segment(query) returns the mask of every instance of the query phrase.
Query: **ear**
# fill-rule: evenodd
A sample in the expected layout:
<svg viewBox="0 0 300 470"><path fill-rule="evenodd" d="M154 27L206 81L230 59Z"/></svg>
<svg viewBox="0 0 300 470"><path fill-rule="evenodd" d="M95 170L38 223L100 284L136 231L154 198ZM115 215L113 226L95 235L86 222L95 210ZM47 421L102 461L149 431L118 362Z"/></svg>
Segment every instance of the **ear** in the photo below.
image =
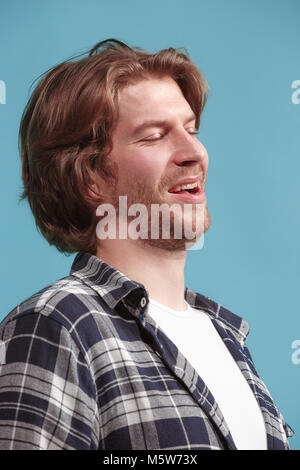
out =
<svg viewBox="0 0 300 470"><path fill-rule="evenodd" d="M103 195L107 193L107 188L105 180L103 176L100 171L96 170L97 171L93 171L89 172L89 176L87 182L86 191L87 197L93 201L99 201L99 198L103 199Z"/></svg>
<svg viewBox="0 0 300 470"><path fill-rule="evenodd" d="M90 200L99 202L99 199L103 201L110 195L114 185L111 179L100 171L98 170L89 174L89 180L87 181L86 192L87 195Z"/></svg>
<svg viewBox="0 0 300 470"><path fill-rule="evenodd" d="M88 185L87 189L87 193L90 198L94 200L98 200L100 198L98 197L103 197L103 196L100 192L99 188L99 184L95 183Z"/></svg>

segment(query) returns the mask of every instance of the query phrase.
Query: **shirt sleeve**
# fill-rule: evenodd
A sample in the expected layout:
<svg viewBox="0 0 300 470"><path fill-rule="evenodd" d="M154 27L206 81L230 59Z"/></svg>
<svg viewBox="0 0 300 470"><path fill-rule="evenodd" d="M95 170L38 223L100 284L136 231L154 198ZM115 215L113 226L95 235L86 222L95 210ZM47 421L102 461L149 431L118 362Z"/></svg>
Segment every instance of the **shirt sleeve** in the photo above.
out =
<svg viewBox="0 0 300 470"><path fill-rule="evenodd" d="M78 341L74 340L75 333L71 334L62 324L40 313L29 313L11 320L5 326L2 332L0 361L0 450L29 450L34 449L47 450L96 449L98 441L98 419L95 383L85 354Z"/></svg>

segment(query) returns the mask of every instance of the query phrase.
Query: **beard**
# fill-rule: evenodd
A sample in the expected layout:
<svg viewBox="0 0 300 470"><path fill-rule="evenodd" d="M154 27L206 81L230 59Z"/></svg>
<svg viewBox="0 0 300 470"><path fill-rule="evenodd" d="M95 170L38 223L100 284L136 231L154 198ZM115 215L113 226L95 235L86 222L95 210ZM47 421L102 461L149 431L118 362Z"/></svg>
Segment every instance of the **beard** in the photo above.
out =
<svg viewBox="0 0 300 470"><path fill-rule="evenodd" d="M104 170L106 178L110 180L112 189L108 202L114 207L116 213L118 229L116 233L120 233L120 222L122 225L122 233L124 233L124 225L126 228L134 225L135 233L140 233L140 237L134 239L143 245L169 251L182 251L195 244L201 235L207 231L210 225L210 215L208 211L206 200L203 204L185 204L184 206L190 206L186 214L182 203L176 202L166 188L170 188L176 179L175 175L171 178L169 175L162 178L157 188L150 185L147 180L141 181L140 177L125 178L120 188L119 181L119 173L116 164L112 167L109 161L106 161ZM120 201L119 196L127 196L127 205L126 216L121 215L119 203ZM129 215L127 210L135 204L144 205L141 212L136 205L135 215ZM182 168L180 175L177 175L177 179L186 177L187 169L191 173L189 169ZM157 207L154 218L153 206ZM189 226L188 237L185 228ZM132 238L128 232L127 237ZM136 212L140 212L137 218ZM153 237L153 228L155 233Z"/></svg>

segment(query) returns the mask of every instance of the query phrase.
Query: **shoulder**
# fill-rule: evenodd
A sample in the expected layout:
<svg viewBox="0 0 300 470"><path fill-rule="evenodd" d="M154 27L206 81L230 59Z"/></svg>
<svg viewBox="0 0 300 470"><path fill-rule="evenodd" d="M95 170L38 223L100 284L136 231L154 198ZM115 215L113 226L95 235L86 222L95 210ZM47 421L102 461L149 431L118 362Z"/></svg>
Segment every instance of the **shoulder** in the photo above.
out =
<svg viewBox="0 0 300 470"><path fill-rule="evenodd" d="M101 300L98 294L88 286L84 284L78 279L71 275L60 279L46 286L29 297L13 308L0 323L0 337L2 340L4 336L11 335L7 332L19 330L15 325L19 325L20 331L25 331L29 334L33 334L35 328L42 323L48 326L49 336L53 329L68 331L74 337L78 337L88 324L90 329L92 318L92 312L97 309L101 311Z"/></svg>
<svg viewBox="0 0 300 470"><path fill-rule="evenodd" d="M204 295L198 293L190 289L186 288L186 298L189 303L194 307L199 308L203 310L221 326L232 333L239 341L244 341L249 333L250 328L248 322L242 317L232 312L227 308L215 301Z"/></svg>

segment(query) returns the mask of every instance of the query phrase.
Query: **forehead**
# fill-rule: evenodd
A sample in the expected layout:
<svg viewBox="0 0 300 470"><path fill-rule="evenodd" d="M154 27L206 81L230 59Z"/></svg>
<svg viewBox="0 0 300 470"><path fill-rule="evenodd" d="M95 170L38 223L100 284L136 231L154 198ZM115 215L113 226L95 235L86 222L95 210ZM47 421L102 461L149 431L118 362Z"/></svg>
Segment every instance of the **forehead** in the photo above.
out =
<svg viewBox="0 0 300 470"><path fill-rule="evenodd" d="M146 118L157 119L166 118L176 116L191 114L191 109L189 104L186 100L178 84L170 77L164 77L160 78L154 78L144 79L129 85L122 89L119 96L119 122L136 125Z"/></svg>

